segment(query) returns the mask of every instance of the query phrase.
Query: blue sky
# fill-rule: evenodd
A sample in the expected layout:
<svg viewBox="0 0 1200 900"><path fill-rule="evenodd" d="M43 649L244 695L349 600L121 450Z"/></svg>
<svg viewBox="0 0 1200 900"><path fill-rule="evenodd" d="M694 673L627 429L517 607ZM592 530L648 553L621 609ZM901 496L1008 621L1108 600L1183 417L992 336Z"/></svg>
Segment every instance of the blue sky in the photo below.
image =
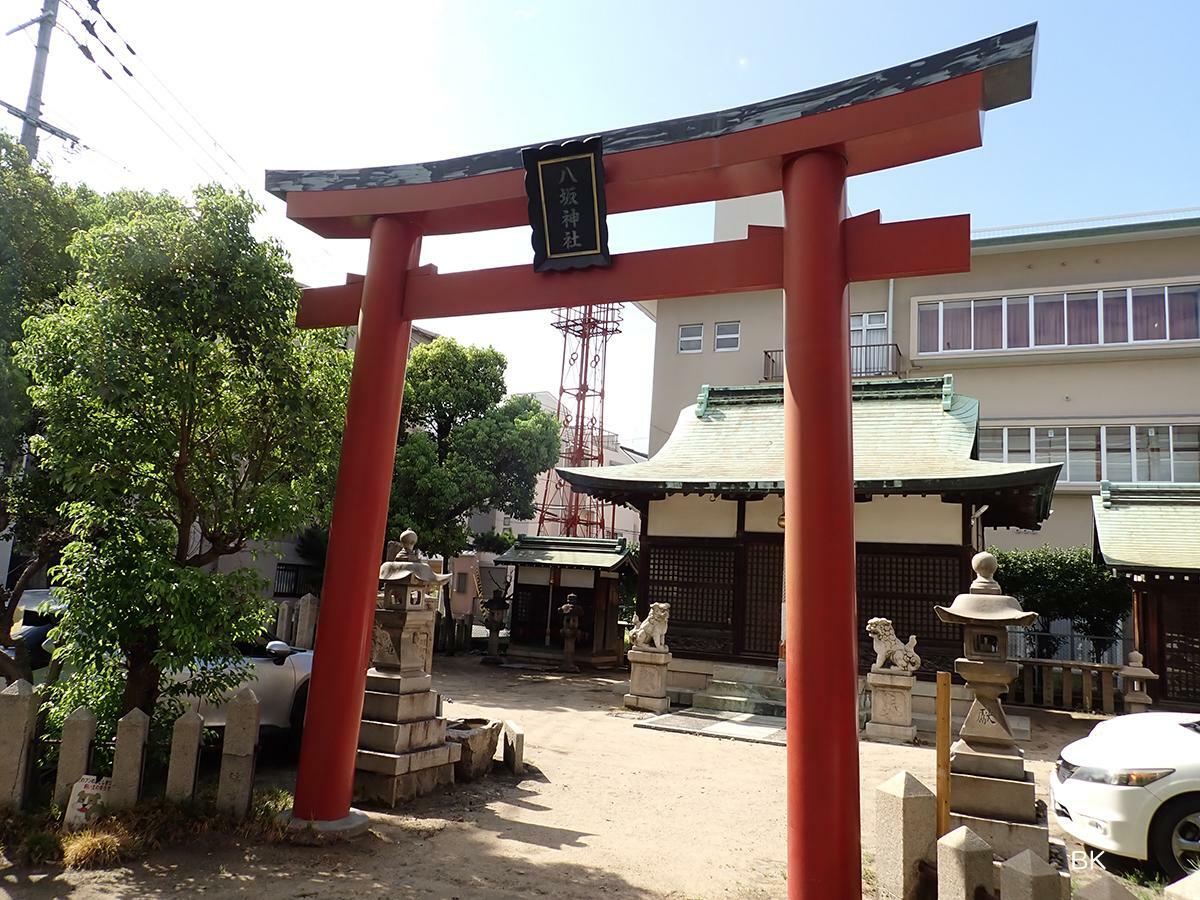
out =
<svg viewBox="0 0 1200 900"><path fill-rule="evenodd" d="M1041 25L1033 100L988 114L983 149L852 180L849 200L856 211L880 207L886 220L970 211L976 228L1199 205L1200 81L1196 75L1200 6L1184 2L907 3L625 2L319 3L102 0L101 7L139 54L131 64L139 82L114 76L160 123L156 125L87 62L64 34L55 34L47 82L45 115L102 152L69 152L52 138L45 142L47 158L62 176L104 188L131 186L182 191L213 176L259 189L264 168L353 166L433 159L724 108L800 90L914 59L1035 20ZM559 344L544 312L428 323L430 328L502 349L510 358L510 387L519 390L553 389L558 383ZM611 345L609 421L636 447L647 442L652 326L638 313L629 313L627 328ZM265 230L285 241L301 278L311 284L336 281L365 262L363 242L321 242L282 220L282 203L266 197ZM711 206L614 217L610 232L615 251L701 242L711 238ZM424 258L448 270L527 261L528 237L518 230L427 242ZM23 105L32 53L27 35L0 38L0 98ZM145 84L183 123L191 123L156 83L151 71L198 117L241 167L192 129L229 172L222 171L138 85ZM0 9L0 32L37 13L39 0L8 0ZM79 37L85 35L65 5L61 21Z"/></svg>

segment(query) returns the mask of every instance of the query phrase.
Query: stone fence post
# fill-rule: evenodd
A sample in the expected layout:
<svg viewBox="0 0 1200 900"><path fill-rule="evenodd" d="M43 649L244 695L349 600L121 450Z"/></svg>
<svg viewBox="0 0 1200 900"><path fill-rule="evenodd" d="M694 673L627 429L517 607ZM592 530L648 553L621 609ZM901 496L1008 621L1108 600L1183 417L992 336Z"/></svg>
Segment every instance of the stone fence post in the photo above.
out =
<svg viewBox="0 0 1200 900"><path fill-rule="evenodd" d="M1000 871L1000 893L1004 900L1060 900L1061 896L1060 874L1057 870L1031 850L1026 850L1004 862Z"/></svg>
<svg viewBox="0 0 1200 900"><path fill-rule="evenodd" d="M967 827L962 826L941 837L937 843L937 869L938 887L937 900L978 900L995 896L995 878L992 847Z"/></svg>
<svg viewBox="0 0 1200 900"><path fill-rule="evenodd" d="M87 707L79 707L68 716L63 725L58 765L52 802L63 808L69 801L72 788L78 780L89 772L97 725L96 716Z"/></svg>
<svg viewBox="0 0 1200 900"><path fill-rule="evenodd" d="M297 618L296 631L294 638L293 645L303 649L313 649L315 642L315 636L320 603L319 598L311 592L300 598Z"/></svg>
<svg viewBox="0 0 1200 900"><path fill-rule="evenodd" d="M1164 896L1165 900L1200 900L1200 872L1196 872L1167 887Z"/></svg>
<svg viewBox="0 0 1200 900"><path fill-rule="evenodd" d="M876 834L888 837L879 841L875 859L875 871L879 900L911 900L916 896L921 876L921 862L927 858L936 838L936 797L930 790L909 772L901 771L876 789Z"/></svg>
<svg viewBox="0 0 1200 900"><path fill-rule="evenodd" d="M285 600L278 603L277 618L275 632L275 636L279 640L292 644L294 636L294 615L296 602L292 600Z"/></svg>
<svg viewBox="0 0 1200 900"><path fill-rule="evenodd" d="M149 716L139 708L134 708L119 720L117 726L112 781L105 803L108 808L114 810L125 809L134 806L140 797L150 720Z"/></svg>
<svg viewBox="0 0 1200 900"><path fill-rule="evenodd" d="M30 767L33 754L32 745L35 729L39 700L30 683L24 680L18 680L0 692L0 808L20 809L25 801L29 783Z"/></svg>
<svg viewBox="0 0 1200 900"><path fill-rule="evenodd" d="M217 806L220 811L239 819L245 817L249 809L252 795L260 721L259 701L252 690L246 686L238 693L228 707L217 793Z"/></svg>
<svg viewBox="0 0 1200 900"><path fill-rule="evenodd" d="M198 757L204 722L202 717L195 711L187 711L176 719L173 728L165 796L167 800L179 803L185 803L193 800L196 784Z"/></svg>

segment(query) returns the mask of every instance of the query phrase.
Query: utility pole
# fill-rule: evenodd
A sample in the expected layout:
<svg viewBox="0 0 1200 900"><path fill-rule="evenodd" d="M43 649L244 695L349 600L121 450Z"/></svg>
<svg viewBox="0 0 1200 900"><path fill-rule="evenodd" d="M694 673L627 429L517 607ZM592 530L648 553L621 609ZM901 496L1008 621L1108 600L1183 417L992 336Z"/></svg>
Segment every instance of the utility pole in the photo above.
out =
<svg viewBox="0 0 1200 900"><path fill-rule="evenodd" d="M38 135L38 123L41 115L42 93L51 38L58 12L59 0L44 0L39 26L34 65L21 134L21 143L26 149L31 161L36 158L39 140Z"/></svg>

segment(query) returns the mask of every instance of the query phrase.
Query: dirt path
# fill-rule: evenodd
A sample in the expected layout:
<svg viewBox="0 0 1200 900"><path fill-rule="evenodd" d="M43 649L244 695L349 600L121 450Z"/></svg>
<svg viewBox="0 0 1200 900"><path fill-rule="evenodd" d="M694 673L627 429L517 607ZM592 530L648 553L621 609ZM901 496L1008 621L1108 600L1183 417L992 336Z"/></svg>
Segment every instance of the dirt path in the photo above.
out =
<svg viewBox="0 0 1200 900"><path fill-rule="evenodd" d="M555 898L772 898L785 896L784 748L634 728L638 714L618 710L617 676L569 676L483 668L476 657L437 658L434 683L447 699L446 715L512 718L525 726L527 773L520 779L505 775L419 800L400 815L375 814L371 835L350 845L318 849L288 846L247 846L220 840L159 852L150 859L108 872L0 872L0 892L15 897L132 898L200 895L278 900L312 897ZM864 850L874 850L874 787L905 767L932 786L934 761L932 749L861 744ZM1065 717L1039 717L1029 756L1041 789L1058 748L1091 726ZM290 771L263 772L290 784Z"/></svg>

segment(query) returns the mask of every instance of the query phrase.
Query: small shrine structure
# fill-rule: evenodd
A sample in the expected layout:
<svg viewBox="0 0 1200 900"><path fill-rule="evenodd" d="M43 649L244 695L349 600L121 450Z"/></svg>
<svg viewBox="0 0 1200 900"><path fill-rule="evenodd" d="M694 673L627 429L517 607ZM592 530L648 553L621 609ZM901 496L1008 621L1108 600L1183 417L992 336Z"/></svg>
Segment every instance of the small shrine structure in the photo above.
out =
<svg viewBox="0 0 1200 900"><path fill-rule="evenodd" d="M625 538L605 539L521 535L512 547L496 559L497 564L515 566L508 656L559 663L563 655L563 606L569 594L575 595L574 615L578 617L578 632L575 638L575 664L597 667L615 666L623 653L624 632L618 621L618 584L621 573L634 566Z"/></svg>

